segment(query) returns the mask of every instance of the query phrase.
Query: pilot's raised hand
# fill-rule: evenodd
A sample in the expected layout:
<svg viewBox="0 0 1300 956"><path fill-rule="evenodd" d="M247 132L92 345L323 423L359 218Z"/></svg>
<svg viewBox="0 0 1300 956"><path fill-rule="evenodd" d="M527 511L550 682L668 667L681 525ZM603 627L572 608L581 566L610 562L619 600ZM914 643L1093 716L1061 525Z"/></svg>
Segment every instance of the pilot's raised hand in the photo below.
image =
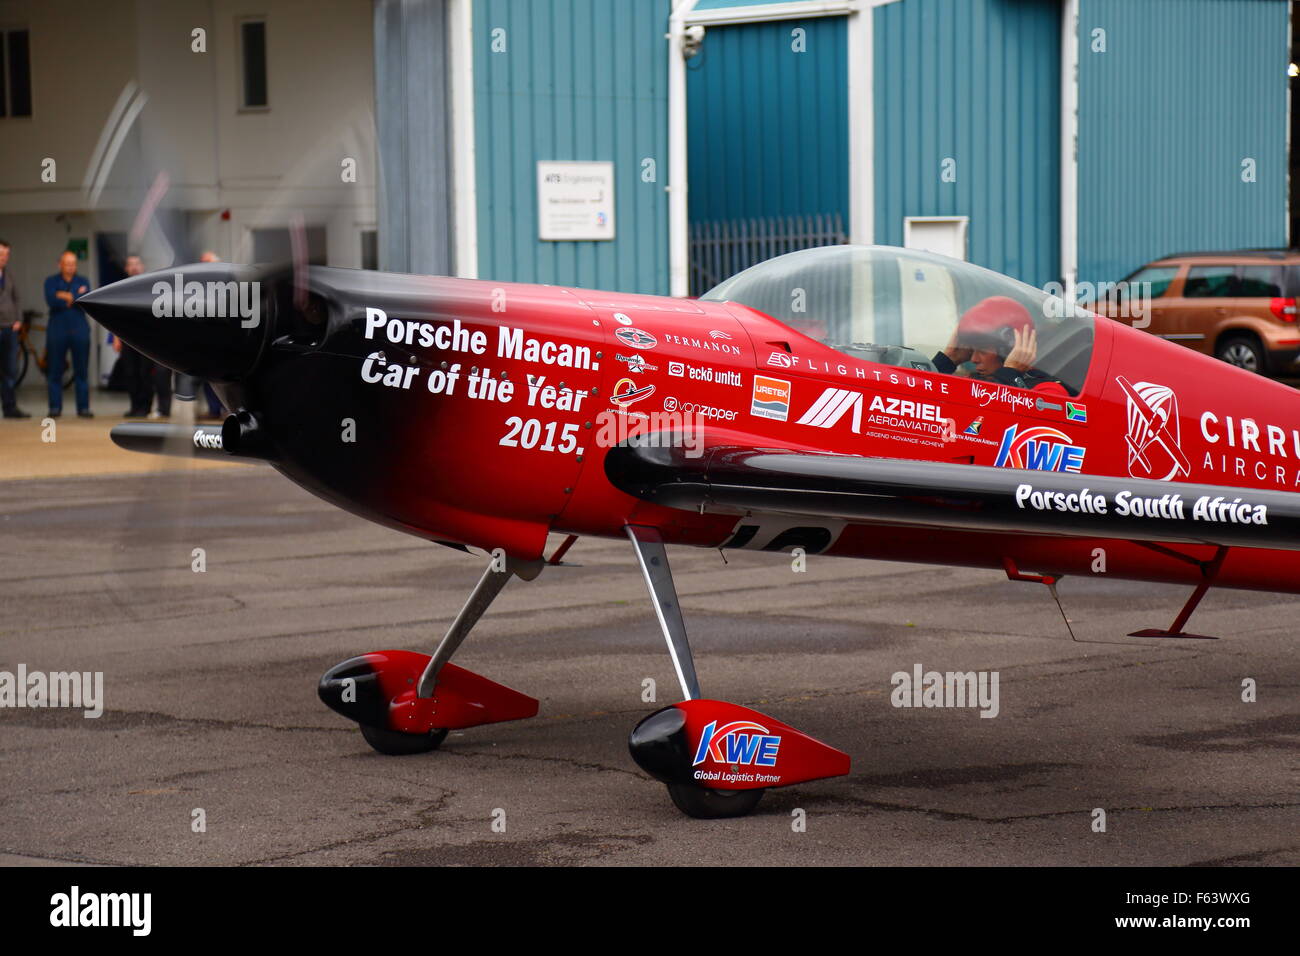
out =
<svg viewBox="0 0 1300 956"><path fill-rule="evenodd" d="M1015 345L1005 361L1005 366L1024 372L1030 370L1034 365L1037 350L1036 339L1036 328L1031 327L1024 329L1014 329Z"/></svg>
<svg viewBox="0 0 1300 956"><path fill-rule="evenodd" d="M948 344L943 351L946 356L956 365L960 365L971 360L972 349L968 347L960 347L958 344L958 331L954 329Z"/></svg>

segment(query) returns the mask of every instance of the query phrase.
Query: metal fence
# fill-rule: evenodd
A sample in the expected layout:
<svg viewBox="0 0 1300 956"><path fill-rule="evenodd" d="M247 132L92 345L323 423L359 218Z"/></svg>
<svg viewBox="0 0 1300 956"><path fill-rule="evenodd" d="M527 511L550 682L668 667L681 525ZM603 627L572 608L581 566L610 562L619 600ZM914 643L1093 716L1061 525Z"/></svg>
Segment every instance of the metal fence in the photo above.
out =
<svg viewBox="0 0 1300 956"><path fill-rule="evenodd" d="M757 263L786 253L808 248L848 243L848 237L840 213L834 213L698 222L690 224L690 295L699 296L727 278Z"/></svg>

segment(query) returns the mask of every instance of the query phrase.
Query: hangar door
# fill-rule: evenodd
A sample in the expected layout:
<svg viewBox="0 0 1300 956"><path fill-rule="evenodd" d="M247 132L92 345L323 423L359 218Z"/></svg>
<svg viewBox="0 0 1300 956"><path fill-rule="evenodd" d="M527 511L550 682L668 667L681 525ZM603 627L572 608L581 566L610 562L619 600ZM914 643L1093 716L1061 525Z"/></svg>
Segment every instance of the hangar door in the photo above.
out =
<svg viewBox="0 0 1300 956"><path fill-rule="evenodd" d="M686 61L691 295L698 295L751 264L797 249L846 242L849 229L847 40L846 17L833 17L708 27L699 51Z"/></svg>

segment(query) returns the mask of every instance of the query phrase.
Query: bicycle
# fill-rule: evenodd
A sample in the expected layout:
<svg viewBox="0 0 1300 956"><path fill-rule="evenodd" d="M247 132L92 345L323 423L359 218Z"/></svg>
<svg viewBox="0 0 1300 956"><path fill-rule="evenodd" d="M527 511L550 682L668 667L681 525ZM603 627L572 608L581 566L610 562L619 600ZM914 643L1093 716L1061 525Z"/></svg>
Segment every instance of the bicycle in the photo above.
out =
<svg viewBox="0 0 1300 956"><path fill-rule="evenodd" d="M19 352L18 367L15 379L15 387L21 385L31 364L35 363L42 377L46 377L49 361L47 348L38 353L31 341L31 331L45 331L46 327L42 325L36 325L33 320L42 313L32 310L24 310L23 321L17 334ZM73 383L76 373L69 362L69 366L65 371L63 386L65 392Z"/></svg>

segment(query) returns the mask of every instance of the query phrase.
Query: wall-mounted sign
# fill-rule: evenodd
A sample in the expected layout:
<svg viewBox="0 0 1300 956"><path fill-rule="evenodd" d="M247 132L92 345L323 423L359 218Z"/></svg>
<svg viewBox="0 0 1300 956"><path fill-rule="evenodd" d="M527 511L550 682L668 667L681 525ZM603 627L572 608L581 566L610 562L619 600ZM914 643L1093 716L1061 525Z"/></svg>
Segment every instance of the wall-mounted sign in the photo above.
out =
<svg viewBox="0 0 1300 956"><path fill-rule="evenodd" d="M587 240L611 240L615 238L614 208L614 164L610 162L579 162L537 161L539 239L550 241Z"/></svg>

